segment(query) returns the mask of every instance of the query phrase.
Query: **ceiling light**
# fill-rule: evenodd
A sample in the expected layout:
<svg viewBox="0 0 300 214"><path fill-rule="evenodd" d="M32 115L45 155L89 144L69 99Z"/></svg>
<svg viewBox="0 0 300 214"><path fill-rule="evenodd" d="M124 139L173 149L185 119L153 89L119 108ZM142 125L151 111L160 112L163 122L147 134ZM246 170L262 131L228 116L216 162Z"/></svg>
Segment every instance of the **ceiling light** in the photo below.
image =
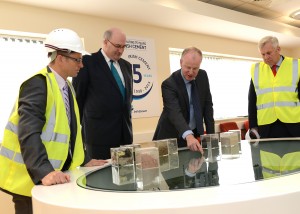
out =
<svg viewBox="0 0 300 214"><path fill-rule="evenodd" d="M290 14L290 17L297 20L300 20L300 9L296 11L294 11L294 12Z"/></svg>

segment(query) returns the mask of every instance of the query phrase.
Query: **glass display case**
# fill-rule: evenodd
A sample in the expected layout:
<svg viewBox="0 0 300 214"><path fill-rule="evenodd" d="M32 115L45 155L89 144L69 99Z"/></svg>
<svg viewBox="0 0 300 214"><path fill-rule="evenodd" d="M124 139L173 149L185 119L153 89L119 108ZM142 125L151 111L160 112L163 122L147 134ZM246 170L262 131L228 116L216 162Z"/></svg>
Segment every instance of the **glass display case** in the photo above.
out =
<svg viewBox="0 0 300 214"><path fill-rule="evenodd" d="M135 150L135 164L137 168L128 170L135 173L135 177L132 173L127 174L125 170L116 170L115 158L112 158L112 164L103 168L88 173L82 176L77 179L77 184L81 187L88 189L102 191L116 191L125 192L132 191L137 192L141 191L145 192L150 191L170 191L195 188L203 188L215 186L238 184L258 181L286 175L296 173L300 171L300 139L288 138L290 139L263 139L259 141L241 141L241 154L238 147L232 151L228 151L228 148L220 149L220 154L219 158L212 161L199 152L193 152L186 148L181 148L173 150L168 147L168 154L177 154L176 167L169 167L168 170L161 170L159 148L151 145L150 149L142 146ZM118 151L114 151L119 158L128 156L133 158L128 152L122 151L120 155ZM223 145L238 146L237 142L232 143L227 140ZM118 183L113 176L115 171L120 177ZM130 162L128 166L132 163L130 158L125 161L123 166ZM151 176L144 171L151 169ZM222 145L222 139L220 136L220 141L218 145ZM234 158L227 158L234 153ZM230 138L230 133L224 136ZM166 155L165 151L160 155ZM156 145L153 141L152 145Z"/></svg>

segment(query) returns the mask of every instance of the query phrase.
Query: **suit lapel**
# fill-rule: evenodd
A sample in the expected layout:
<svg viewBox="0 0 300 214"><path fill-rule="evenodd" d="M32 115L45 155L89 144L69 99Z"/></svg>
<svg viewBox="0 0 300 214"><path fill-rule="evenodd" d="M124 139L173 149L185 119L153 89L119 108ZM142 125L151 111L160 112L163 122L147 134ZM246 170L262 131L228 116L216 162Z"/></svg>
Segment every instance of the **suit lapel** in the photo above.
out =
<svg viewBox="0 0 300 214"><path fill-rule="evenodd" d="M125 64L123 60L122 62L121 58L118 62L120 66L121 71L124 79L125 91L125 95L126 99L124 100L128 100L128 97L131 92L129 91L127 91L131 88L130 84L131 84L130 78L131 79L128 75L130 75L127 73L129 73Z"/></svg>
<svg viewBox="0 0 300 214"><path fill-rule="evenodd" d="M186 85L181 75L181 70L179 70L174 73L174 77L179 89L178 92L181 97L183 97L184 101L185 101L186 107L188 110L189 113L189 99L186 87Z"/></svg>
<svg viewBox="0 0 300 214"><path fill-rule="evenodd" d="M72 91L69 84L69 94L70 110L71 115L70 130L70 140L72 155L74 151L74 149L75 141L77 133L77 120L74 108L74 102L72 94L73 94L73 89Z"/></svg>
<svg viewBox="0 0 300 214"><path fill-rule="evenodd" d="M99 66L100 66L100 69L99 70L104 72L104 74L108 77L109 81L111 81L114 86L119 92L121 96L122 96L122 95L115 79L105 59L100 50L99 49L98 55L98 59L95 61L97 61Z"/></svg>
<svg viewBox="0 0 300 214"><path fill-rule="evenodd" d="M204 105L204 101L205 100L201 99L204 94L206 94L206 92L205 88L204 88L200 86L204 84L202 82L204 78L202 76L201 78L202 72L202 71L200 68L198 74L195 79L195 80L197 87L199 98L200 106L203 110Z"/></svg>

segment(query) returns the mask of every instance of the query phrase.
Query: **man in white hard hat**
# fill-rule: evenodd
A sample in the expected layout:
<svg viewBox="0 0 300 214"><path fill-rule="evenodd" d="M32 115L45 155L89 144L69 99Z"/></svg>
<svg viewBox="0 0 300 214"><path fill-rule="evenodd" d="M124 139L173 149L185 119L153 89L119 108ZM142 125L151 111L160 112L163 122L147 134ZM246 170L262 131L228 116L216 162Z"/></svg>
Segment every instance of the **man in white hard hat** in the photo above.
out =
<svg viewBox="0 0 300 214"><path fill-rule="evenodd" d="M56 29L49 33L46 39L45 43L50 61L49 65L22 83L20 88L19 95L4 131L4 136L0 153L0 189L5 192L13 196L13 201L15 204L15 212L25 214L32 213L32 208L31 191L34 185L41 184L46 186L51 185L62 184L70 182L70 176L63 171L75 168L79 166L91 166L102 165L107 162L103 160L89 159L84 153L80 127L79 112L72 86L67 79L67 77L75 77L79 71L83 66L82 61L82 55L87 54L83 47L81 39L74 31L67 29Z"/></svg>

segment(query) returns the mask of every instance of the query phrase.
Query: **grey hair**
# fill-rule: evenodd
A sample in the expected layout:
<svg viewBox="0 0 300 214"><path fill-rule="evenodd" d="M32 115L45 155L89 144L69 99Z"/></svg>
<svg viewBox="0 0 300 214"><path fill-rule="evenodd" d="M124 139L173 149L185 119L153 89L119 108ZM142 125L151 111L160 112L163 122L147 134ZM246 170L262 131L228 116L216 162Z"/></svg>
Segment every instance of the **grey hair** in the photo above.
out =
<svg viewBox="0 0 300 214"><path fill-rule="evenodd" d="M187 47L189 48L185 48L182 53L181 56L181 60L187 53L191 52L195 52L200 55L201 59L202 57L202 51L199 49L195 47Z"/></svg>
<svg viewBox="0 0 300 214"><path fill-rule="evenodd" d="M112 30L108 30L104 32L103 37L104 40L109 40L111 38L112 34Z"/></svg>
<svg viewBox="0 0 300 214"><path fill-rule="evenodd" d="M266 44L270 42L274 48L277 48L279 46L279 42L277 38L272 36L267 36L263 38L259 41L258 45L259 49L262 49Z"/></svg>

